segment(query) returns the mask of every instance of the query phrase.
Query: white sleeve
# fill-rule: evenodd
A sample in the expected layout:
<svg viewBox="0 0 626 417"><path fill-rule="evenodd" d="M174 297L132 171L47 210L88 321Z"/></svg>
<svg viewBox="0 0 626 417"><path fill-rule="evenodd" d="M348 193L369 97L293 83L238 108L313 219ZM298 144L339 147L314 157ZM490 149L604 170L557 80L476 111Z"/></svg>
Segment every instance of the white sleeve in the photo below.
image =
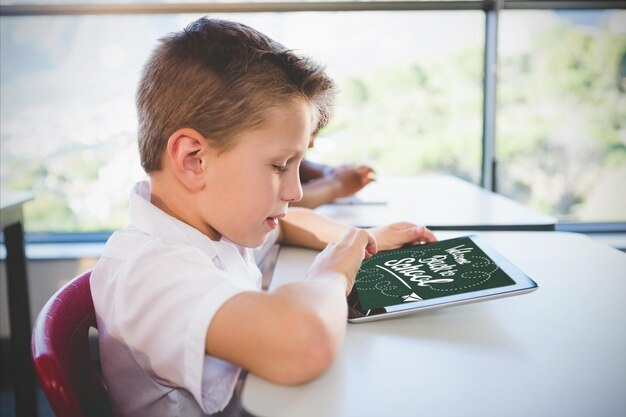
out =
<svg viewBox="0 0 626 417"><path fill-rule="evenodd" d="M205 357L205 339L209 324L215 313L229 298L243 291L226 272L216 268L207 255L196 249L161 242L157 244L150 243L138 249L137 254L120 271L112 308L114 320L124 341L138 356L142 356L155 376L167 383L186 388L194 397L199 404L203 404L202 382Z"/></svg>

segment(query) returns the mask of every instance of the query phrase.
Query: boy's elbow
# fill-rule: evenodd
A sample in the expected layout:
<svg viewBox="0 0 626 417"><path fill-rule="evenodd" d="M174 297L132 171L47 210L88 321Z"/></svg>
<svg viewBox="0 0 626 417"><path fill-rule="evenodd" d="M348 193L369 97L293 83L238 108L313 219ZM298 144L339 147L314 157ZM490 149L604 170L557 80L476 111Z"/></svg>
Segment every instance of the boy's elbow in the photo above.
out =
<svg viewBox="0 0 626 417"><path fill-rule="evenodd" d="M282 368L285 372L280 374L275 382L285 385L297 385L316 378L328 369L333 363L338 353L342 336L332 329L320 317L312 313L308 312L300 314L291 318L291 343L290 352L286 355L287 359Z"/></svg>
<svg viewBox="0 0 626 417"><path fill-rule="evenodd" d="M311 326L309 337L305 337L300 356L303 364L301 379L294 381L295 384L307 381L317 377L331 367L337 355L339 348L339 343L328 328L318 318L315 323Z"/></svg>

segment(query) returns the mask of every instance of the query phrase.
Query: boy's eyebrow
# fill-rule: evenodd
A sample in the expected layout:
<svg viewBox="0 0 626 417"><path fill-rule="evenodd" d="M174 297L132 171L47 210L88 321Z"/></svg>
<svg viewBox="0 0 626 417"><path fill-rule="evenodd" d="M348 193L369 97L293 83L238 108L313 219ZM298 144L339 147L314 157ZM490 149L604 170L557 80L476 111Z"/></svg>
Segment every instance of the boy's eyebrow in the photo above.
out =
<svg viewBox="0 0 626 417"><path fill-rule="evenodd" d="M276 152L276 154L281 156L288 155L288 159L290 159L299 158L304 156L304 151L296 149L290 148L284 148L286 149L281 149Z"/></svg>
<svg viewBox="0 0 626 417"><path fill-rule="evenodd" d="M287 160L287 162L299 161L303 159L304 157L304 153L299 151L290 156Z"/></svg>

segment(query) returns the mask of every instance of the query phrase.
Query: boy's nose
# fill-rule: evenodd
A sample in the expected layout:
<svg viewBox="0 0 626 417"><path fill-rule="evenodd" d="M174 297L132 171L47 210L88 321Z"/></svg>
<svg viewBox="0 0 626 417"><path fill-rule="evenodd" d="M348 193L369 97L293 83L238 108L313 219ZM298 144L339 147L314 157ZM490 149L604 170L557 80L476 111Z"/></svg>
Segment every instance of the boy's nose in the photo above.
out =
<svg viewBox="0 0 626 417"><path fill-rule="evenodd" d="M296 202L300 201L303 197L303 189L299 181L299 179L294 190L293 197L288 201L292 202Z"/></svg>
<svg viewBox="0 0 626 417"><path fill-rule="evenodd" d="M301 200L303 196L303 190L300 181L299 175L295 175L290 180L286 186L283 191L283 200L290 202L297 202Z"/></svg>

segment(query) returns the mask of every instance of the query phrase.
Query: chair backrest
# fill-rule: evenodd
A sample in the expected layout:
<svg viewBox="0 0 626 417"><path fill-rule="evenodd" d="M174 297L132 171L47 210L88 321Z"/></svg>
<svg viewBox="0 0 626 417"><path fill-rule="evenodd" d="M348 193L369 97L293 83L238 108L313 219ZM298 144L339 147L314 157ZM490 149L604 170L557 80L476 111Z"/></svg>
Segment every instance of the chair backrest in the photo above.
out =
<svg viewBox="0 0 626 417"><path fill-rule="evenodd" d="M33 330L31 347L35 370L43 389L56 416L71 417L79 417L111 415L110 406L97 364L92 357L89 345L89 329L97 326L94 307L89 284L91 271L88 271L70 281L50 298L37 317Z"/></svg>

